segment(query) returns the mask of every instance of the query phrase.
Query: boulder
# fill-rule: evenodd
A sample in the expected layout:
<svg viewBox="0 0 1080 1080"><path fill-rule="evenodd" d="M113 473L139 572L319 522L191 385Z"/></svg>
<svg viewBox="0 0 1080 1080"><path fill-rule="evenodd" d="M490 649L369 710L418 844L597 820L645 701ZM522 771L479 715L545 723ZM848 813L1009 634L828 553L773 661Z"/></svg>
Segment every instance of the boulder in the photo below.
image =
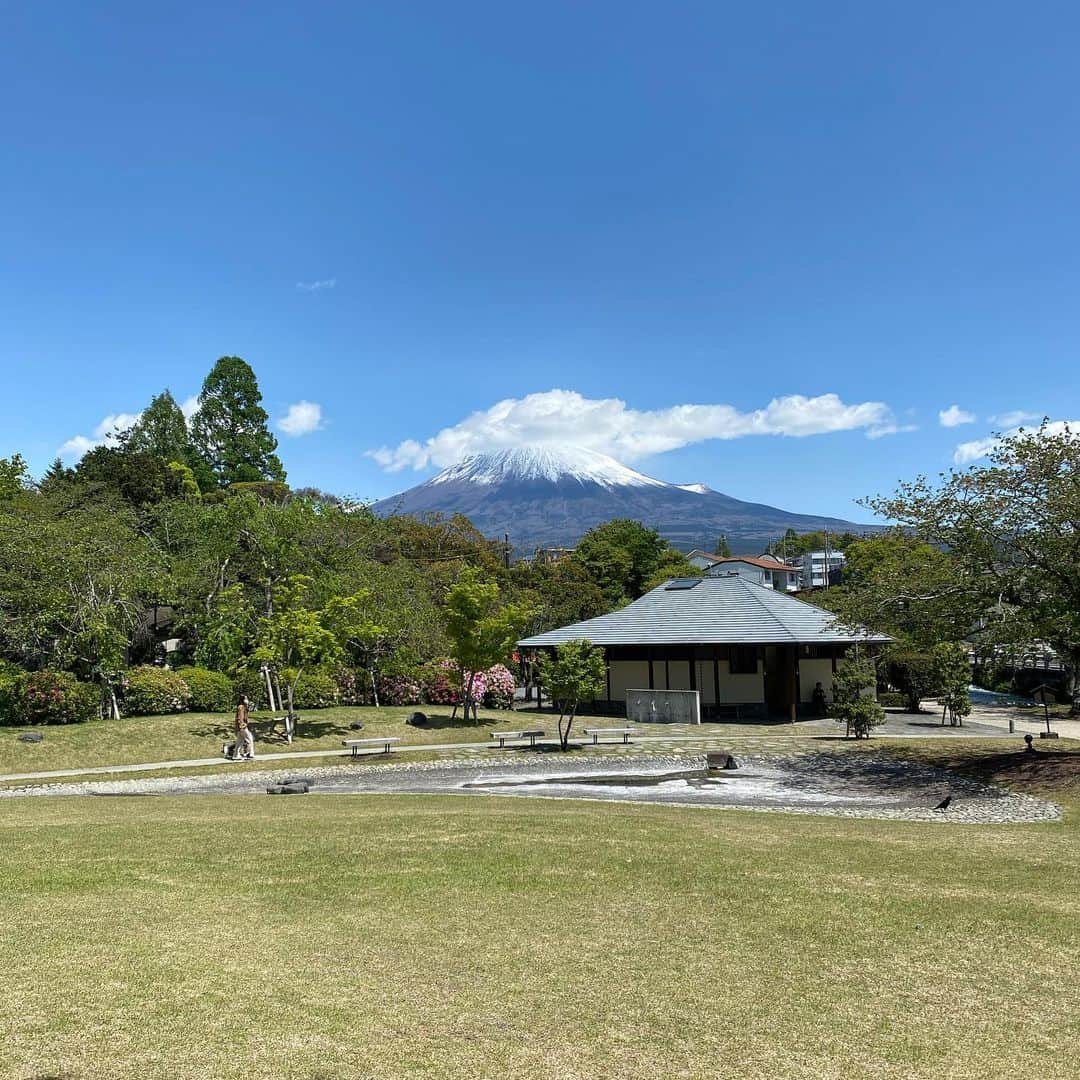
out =
<svg viewBox="0 0 1080 1080"><path fill-rule="evenodd" d="M308 784L284 784L268 787L266 791L268 795L285 795L308 794Z"/></svg>
<svg viewBox="0 0 1080 1080"><path fill-rule="evenodd" d="M33 731L21 732L17 737L18 741L25 743L41 743L45 737L41 732Z"/></svg>
<svg viewBox="0 0 1080 1080"><path fill-rule="evenodd" d="M356 721L354 721L349 724L349 729L354 731L358 731L363 729L363 723Z"/></svg>
<svg viewBox="0 0 1080 1080"><path fill-rule="evenodd" d="M428 720L427 716L422 711L415 711L410 713L406 721L409 725L416 726L423 726L427 724Z"/></svg>

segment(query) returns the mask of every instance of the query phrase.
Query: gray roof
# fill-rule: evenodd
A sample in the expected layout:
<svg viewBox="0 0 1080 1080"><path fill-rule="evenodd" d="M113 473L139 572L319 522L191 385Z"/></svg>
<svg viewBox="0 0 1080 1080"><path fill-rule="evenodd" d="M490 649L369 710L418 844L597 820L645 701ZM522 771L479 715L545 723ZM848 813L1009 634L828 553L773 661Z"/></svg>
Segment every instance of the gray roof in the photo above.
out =
<svg viewBox="0 0 1080 1080"><path fill-rule="evenodd" d="M669 588L667 584L659 586L619 611L524 639L517 644L523 647L553 646L566 641L586 639L597 645L748 644L835 644L889 641L889 637L839 625L833 613L734 574L721 577L707 577L691 588Z"/></svg>

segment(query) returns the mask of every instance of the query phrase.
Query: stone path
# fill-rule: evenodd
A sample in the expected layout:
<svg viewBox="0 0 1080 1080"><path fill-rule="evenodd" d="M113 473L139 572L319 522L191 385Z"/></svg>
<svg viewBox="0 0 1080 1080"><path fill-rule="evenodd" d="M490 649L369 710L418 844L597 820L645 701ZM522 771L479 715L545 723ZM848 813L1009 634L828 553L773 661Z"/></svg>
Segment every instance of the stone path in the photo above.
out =
<svg viewBox="0 0 1080 1080"><path fill-rule="evenodd" d="M391 764L367 760L297 771L295 775L311 781L313 795L432 794L577 799L958 824L1021 824L1059 820L1061 811L1054 803L962 778L922 763L900 761L888 755L848 755L808 743L777 752L774 739L772 752L738 750L739 770L708 772L702 753L643 748L633 755L592 755L568 760L559 755L470 754L442 760ZM208 775L79 781L0 790L0 797L87 796L133 796L262 794L268 785L287 783L290 774L276 770L234 772ZM953 801L945 812L933 809L947 794Z"/></svg>

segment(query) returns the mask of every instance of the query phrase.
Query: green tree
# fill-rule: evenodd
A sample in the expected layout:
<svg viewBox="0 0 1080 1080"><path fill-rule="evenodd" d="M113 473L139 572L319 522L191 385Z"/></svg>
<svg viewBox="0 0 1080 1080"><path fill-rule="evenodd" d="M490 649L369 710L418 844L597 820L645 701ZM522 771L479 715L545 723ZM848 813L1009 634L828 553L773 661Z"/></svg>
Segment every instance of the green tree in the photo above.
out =
<svg viewBox="0 0 1080 1080"><path fill-rule="evenodd" d="M473 693L475 674L508 659L518 637L533 613L521 603L502 604L498 583L484 581L481 570L469 568L462 572L460 580L447 591L443 616L452 656L460 671L465 690L464 715L476 717L476 709Z"/></svg>
<svg viewBox="0 0 1080 1080"><path fill-rule="evenodd" d="M720 534L714 552L717 557L731 557L732 551L729 543L725 534Z"/></svg>
<svg viewBox="0 0 1080 1080"><path fill-rule="evenodd" d="M1063 665L1074 714L1080 713L1080 492L1080 437L1067 426L1053 427L1044 422L1040 429L1001 438L989 456L989 463L950 473L934 485L922 477L901 486L892 497L867 500L869 508L905 526L919 539L948 551L956 566L964 568L958 580L945 586L907 590L915 602L932 603L948 592L959 590L981 610L980 640L1012 645L1043 640L1055 650Z"/></svg>
<svg viewBox="0 0 1080 1080"><path fill-rule="evenodd" d="M188 463L192 448L186 418L168 389L153 398L134 425L121 436L120 443L126 449L134 452L150 454L166 463L174 461Z"/></svg>
<svg viewBox="0 0 1080 1080"><path fill-rule="evenodd" d="M600 589L611 606L619 606L642 595L661 567L662 558L672 550L659 532L633 520L616 519L590 529L578 544L572 557L583 566Z"/></svg>
<svg viewBox="0 0 1080 1080"><path fill-rule="evenodd" d="M10 500L29 488L31 482L25 460L18 453L8 458L0 458L0 501Z"/></svg>
<svg viewBox="0 0 1080 1080"><path fill-rule="evenodd" d="M968 648L961 642L946 642L936 646L933 653L934 679L942 710L942 724L947 714L952 725L962 724L964 717L970 714L972 708L969 691L972 672Z"/></svg>
<svg viewBox="0 0 1080 1080"><path fill-rule="evenodd" d="M876 674L873 661L863 658L846 658L839 663L833 678L833 699L832 712L837 721L846 723L846 735L853 733L856 738L869 738L871 729L885 721L885 711L875 698Z"/></svg>
<svg viewBox="0 0 1080 1080"><path fill-rule="evenodd" d="M606 682L606 667L603 651L585 640L563 642L556 647L554 655L543 653L538 658L539 680L559 711L558 729L561 749L567 751L572 724L581 703L596 700L604 693Z"/></svg>
<svg viewBox="0 0 1080 1080"><path fill-rule="evenodd" d="M285 472L276 454L277 441L268 429L268 415L261 404L262 398L253 369L240 357L221 357L205 379L199 398L199 409L191 421L192 438L198 452L207 463L219 487L265 480L284 482Z"/></svg>
<svg viewBox="0 0 1080 1080"><path fill-rule="evenodd" d="M325 626L325 612L309 607L311 580L298 575L280 590L278 609L261 621L260 643L255 652L255 659L272 666L278 676L285 684L287 708L290 723L286 726L287 738L291 742L296 716L294 704L296 687L305 670L336 659L340 651L337 636Z"/></svg>

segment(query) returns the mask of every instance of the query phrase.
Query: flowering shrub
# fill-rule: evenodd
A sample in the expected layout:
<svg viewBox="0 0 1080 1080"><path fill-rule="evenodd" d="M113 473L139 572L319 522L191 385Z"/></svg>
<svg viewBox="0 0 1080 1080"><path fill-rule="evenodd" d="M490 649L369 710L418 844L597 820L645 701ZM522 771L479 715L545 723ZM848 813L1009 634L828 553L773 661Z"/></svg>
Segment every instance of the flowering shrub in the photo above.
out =
<svg viewBox="0 0 1080 1080"><path fill-rule="evenodd" d="M100 693L97 687L79 681L67 672L39 671L20 675L10 693L12 712L11 721L18 724L35 725L79 723L98 718L100 714Z"/></svg>
<svg viewBox="0 0 1080 1080"><path fill-rule="evenodd" d="M380 705L409 705L421 703L423 695L422 688L420 682L405 675L386 675L378 678L377 683Z"/></svg>
<svg viewBox="0 0 1080 1080"><path fill-rule="evenodd" d="M469 672L462 673L453 660L443 659L427 666L421 677L424 700L432 704L455 705L463 703L469 679ZM497 664L486 671L476 672L473 678L473 700L492 708L511 708L516 683L512 672L502 664Z"/></svg>
<svg viewBox="0 0 1080 1080"><path fill-rule="evenodd" d="M132 668L127 674L123 694L123 711L127 716L155 715L182 712L188 708L191 700L191 692L183 676L169 669L150 666Z"/></svg>
<svg viewBox="0 0 1080 1080"><path fill-rule="evenodd" d="M337 687L339 701L341 705L354 706L369 704L371 693L366 673L356 669L342 666L335 669L332 674Z"/></svg>
<svg viewBox="0 0 1080 1080"><path fill-rule="evenodd" d="M508 709L512 707L516 681L512 672L505 665L497 664L484 673L485 683L484 705L490 708L503 709Z"/></svg>
<svg viewBox="0 0 1080 1080"><path fill-rule="evenodd" d="M181 668L177 672L186 682L190 692L190 707L193 711L204 712L228 712L237 704L238 696L229 677L221 673L201 667Z"/></svg>
<svg viewBox="0 0 1080 1080"><path fill-rule="evenodd" d="M294 699L294 706L298 709L315 709L331 707L339 703L340 698L337 681L325 671L313 670L304 672L297 683Z"/></svg>
<svg viewBox="0 0 1080 1080"><path fill-rule="evenodd" d="M455 705L460 703L463 698L459 668L449 658L428 664L422 675L422 687L424 699L431 704L444 705Z"/></svg>

